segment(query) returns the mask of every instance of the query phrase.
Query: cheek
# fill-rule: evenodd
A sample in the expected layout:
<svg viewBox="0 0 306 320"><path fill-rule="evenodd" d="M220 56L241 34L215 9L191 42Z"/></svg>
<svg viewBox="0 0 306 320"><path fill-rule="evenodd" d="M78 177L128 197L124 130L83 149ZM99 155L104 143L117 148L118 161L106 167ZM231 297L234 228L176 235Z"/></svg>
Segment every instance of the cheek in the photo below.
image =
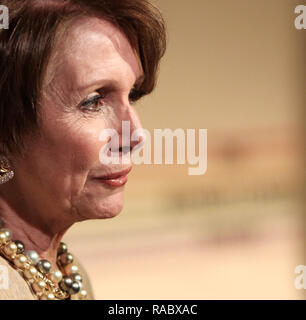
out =
<svg viewBox="0 0 306 320"><path fill-rule="evenodd" d="M84 174L90 170L99 160L99 152L102 146L102 142L99 141L99 126L92 123L90 125L88 124L82 126L76 129L68 127L64 128L58 132L58 133L55 137L53 145L54 150L60 154L62 159L62 162L66 164L68 168L70 168L72 174Z"/></svg>
<svg viewBox="0 0 306 320"><path fill-rule="evenodd" d="M69 141L66 141L66 145L69 149L69 151L72 157L72 161L75 171L78 172L89 171L99 160L99 155L100 149L102 145L98 138L98 135L92 130L87 130L84 128L73 135Z"/></svg>
<svg viewBox="0 0 306 320"><path fill-rule="evenodd" d="M43 171L49 168L50 181L54 184L61 184L61 187L67 190L67 193L78 194L81 192L89 172L99 161L99 152L103 144L99 139L99 133L101 129L101 122L85 119L73 119L53 120L57 118L53 116L52 121L45 122L39 142L35 144L35 151ZM60 179L55 180L54 178L57 173L60 173Z"/></svg>

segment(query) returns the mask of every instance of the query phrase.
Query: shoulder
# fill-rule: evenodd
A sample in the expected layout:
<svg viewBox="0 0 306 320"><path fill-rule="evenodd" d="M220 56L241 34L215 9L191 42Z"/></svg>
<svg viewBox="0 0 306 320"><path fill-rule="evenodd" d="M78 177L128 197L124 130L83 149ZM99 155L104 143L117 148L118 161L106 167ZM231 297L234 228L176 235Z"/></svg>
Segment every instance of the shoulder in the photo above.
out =
<svg viewBox="0 0 306 320"><path fill-rule="evenodd" d="M19 273L0 255L0 300L35 300L27 283Z"/></svg>
<svg viewBox="0 0 306 320"><path fill-rule="evenodd" d="M78 258L73 254L74 260L74 264L78 266L79 272L79 273L82 277L83 281L83 287L87 292L87 300L94 300L94 295L90 279L84 267Z"/></svg>

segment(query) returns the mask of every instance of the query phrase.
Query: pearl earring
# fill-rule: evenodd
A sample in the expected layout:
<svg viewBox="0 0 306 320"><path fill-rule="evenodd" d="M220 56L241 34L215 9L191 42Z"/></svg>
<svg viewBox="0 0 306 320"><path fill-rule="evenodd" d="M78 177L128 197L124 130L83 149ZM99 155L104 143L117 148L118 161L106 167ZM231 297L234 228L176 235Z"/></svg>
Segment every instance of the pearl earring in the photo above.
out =
<svg viewBox="0 0 306 320"><path fill-rule="evenodd" d="M9 160L5 157L4 156L0 156L0 184L4 184L5 183L12 179L14 176L14 172L11 168L10 163L9 165Z"/></svg>

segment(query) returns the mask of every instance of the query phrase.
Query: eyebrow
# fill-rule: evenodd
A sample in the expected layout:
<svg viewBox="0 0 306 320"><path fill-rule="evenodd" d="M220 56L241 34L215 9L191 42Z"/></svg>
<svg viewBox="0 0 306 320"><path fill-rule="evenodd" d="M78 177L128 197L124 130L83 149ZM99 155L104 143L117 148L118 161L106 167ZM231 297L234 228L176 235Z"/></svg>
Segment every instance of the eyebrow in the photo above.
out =
<svg viewBox="0 0 306 320"><path fill-rule="evenodd" d="M106 85L109 87L114 87L119 84L117 79L112 79L106 78L104 79L100 79L94 80L90 83L78 88L81 91L86 91L86 90L95 88L96 89L101 88ZM133 87L137 86L141 86L142 82L143 83L145 76L142 72L140 76L138 76L133 85Z"/></svg>

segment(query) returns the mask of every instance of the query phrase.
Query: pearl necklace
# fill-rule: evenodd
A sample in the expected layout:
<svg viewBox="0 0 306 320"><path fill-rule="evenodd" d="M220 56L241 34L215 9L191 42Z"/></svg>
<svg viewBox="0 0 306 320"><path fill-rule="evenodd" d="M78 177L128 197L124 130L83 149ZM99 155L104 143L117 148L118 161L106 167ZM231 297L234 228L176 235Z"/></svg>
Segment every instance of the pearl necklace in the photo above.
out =
<svg viewBox="0 0 306 320"><path fill-rule="evenodd" d="M82 287L82 278L78 271L78 267L72 264L74 259L73 257L68 251L67 245L65 243L61 242L57 252L57 264L60 270L53 270L50 261L43 259L39 260L39 255L33 250L25 251L25 248L22 242L18 240L11 241L11 233L9 229L3 228L0 231L0 255L7 259L10 263L23 277L29 285L32 293L42 300L63 300L70 299L72 295L78 295L78 298L82 300L86 299L88 293ZM2 221L0 217L0 229L2 226Z"/></svg>

